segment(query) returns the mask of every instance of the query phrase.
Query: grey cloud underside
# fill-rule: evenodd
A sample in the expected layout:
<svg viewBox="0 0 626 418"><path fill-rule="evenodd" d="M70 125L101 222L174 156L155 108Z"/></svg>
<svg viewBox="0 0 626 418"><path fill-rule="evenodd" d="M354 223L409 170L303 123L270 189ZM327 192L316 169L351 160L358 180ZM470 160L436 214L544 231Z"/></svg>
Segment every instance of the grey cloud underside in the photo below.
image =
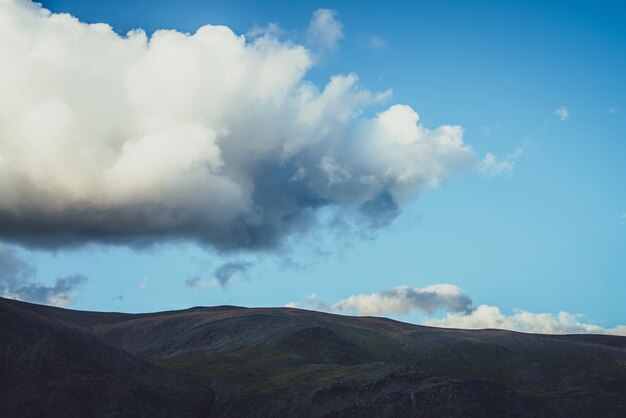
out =
<svg viewBox="0 0 626 418"><path fill-rule="evenodd" d="M436 291L410 288L396 288L381 292L381 296L389 298L396 298L401 299L413 308L427 313L431 313L439 309L442 309L448 312L463 313L468 313L472 311L472 299L466 294L462 292L452 294L452 295Z"/></svg>
<svg viewBox="0 0 626 418"><path fill-rule="evenodd" d="M246 249L258 250L275 248L280 245L285 236L295 233L303 233L316 223L316 210L334 203L330 200L289 179L296 172L266 165L253 176L255 180L253 198L256 210L248 216L240 216L227 223L215 224L202 210L190 211L185 207L177 208L165 202L111 209L94 208L86 204L78 204L64 210L61 214L50 213L45 206L32 205L27 212L17 213L0 209L0 236L3 240L30 247L52 249L63 247L75 247L90 243L122 244L138 247L147 247L162 241L191 240L223 250ZM388 193L384 192L352 209L351 213L361 215L371 227L378 228L388 225L399 213L399 207Z"/></svg>
<svg viewBox="0 0 626 418"><path fill-rule="evenodd" d="M224 26L203 26L194 34L158 30L150 37L140 30L121 37L105 24L87 25L68 15L53 14L27 0L5 0L0 5L0 54L4 58L0 70L0 193L0 240L27 246L51 249L94 243L148 246L166 241L193 241L222 250L261 250L277 248L290 236L301 234L315 226L320 208L334 208L339 215L359 220L364 227L381 228L391 223L408 203L426 189L437 187L454 175L472 169L475 157L472 148L463 142L463 128L448 124L430 130L419 123L419 115L407 105L395 105L376 113L371 108L389 97L389 92L374 93L360 86L356 74L332 76L325 86L318 86L304 78L315 62L311 52L301 45L276 39L270 32L248 40ZM331 11L321 11L314 20L317 32L331 47L341 36L341 27Z"/></svg>

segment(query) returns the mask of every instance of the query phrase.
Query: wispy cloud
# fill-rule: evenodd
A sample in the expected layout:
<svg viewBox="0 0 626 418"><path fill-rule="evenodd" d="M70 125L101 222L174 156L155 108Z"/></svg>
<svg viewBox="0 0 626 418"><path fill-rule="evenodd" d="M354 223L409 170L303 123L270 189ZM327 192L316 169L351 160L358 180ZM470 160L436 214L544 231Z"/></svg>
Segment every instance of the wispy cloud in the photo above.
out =
<svg viewBox="0 0 626 418"><path fill-rule="evenodd" d="M145 290L149 285L150 280L149 279L148 277L144 277L144 278L138 285L138 289L141 290Z"/></svg>
<svg viewBox="0 0 626 418"><path fill-rule="evenodd" d="M499 129L501 125L498 122L497 124L491 125L486 125L481 128L483 135L488 136L492 135L493 133Z"/></svg>
<svg viewBox="0 0 626 418"><path fill-rule="evenodd" d="M280 38L286 34L286 31L281 28L277 22L272 22L265 26L261 26L256 24L251 27L246 34L247 37L253 38L257 37L266 36L272 37L277 39Z"/></svg>
<svg viewBox="0 0 626 418"><path fill-rule="evenodd" d="M626 213L623 213L620 217L620 224L621 226L625 226L626 224Z"/></svg>
<svg viewBox="0 0 626 418"><path fill-rule="evenodd" d="M368 42L368 46L373 49L382 49L386 47L387 47L387 42L381 36L377 35L374 34L369 37Z"/></svg>
<svg viewBox="0 0 626 418"><path fill-rule="evenodd" d="M517 160L524 155L525 150L528 145L529 141L525 141L523 145L507 156L504 160L500 160L494 153L487 153L479 165L478 170L480 173L487 177L493 177L503 175L510 175L514 170Z"/></svg>
<svg viewBox="0 0 626 418"><path fill-rule="evenodd" d="M344 36L342 29L342 23L336 18L337 12L330 9L317 9L314 13L307 30L307 40L310 45L317 46L329 50L336 50L339 46L339 42Z"/></svg>
<svg viewBox="0 0 626 418"><path fill-rule="evenodd" d="M205 280L198 276L191 276L193 277L188 277L185 281L185 287L193 291L200 291L208 287L209 283Z"/></svg>
<svg viewBox="0 0 626 418"><path fill-rule="evenodd" d="M565 121L569 119L570 115L568 108L565 106L561 106L553 112L561 121Z"/></svg>

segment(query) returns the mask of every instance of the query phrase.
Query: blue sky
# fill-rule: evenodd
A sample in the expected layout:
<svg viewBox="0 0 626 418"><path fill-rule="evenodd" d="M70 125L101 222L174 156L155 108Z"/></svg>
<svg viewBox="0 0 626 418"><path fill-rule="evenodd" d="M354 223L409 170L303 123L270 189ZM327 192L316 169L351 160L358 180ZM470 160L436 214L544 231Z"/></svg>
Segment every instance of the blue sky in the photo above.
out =
<svg viewBox="0 0 626 418"><path fill-rule="evenodd" d="M327 2L95 1L42 1L44 7L55 13L68 13L87 23L107 22L122 37L131 29L143 28L149 35L159 28L192 33L205 24L226 25L237 35L276 22L282 30L280 41L304 46L314 54L314 63L303 78L322 88L333 75L357 73L359 85L374 92L392 91L392 95L363 108L358 117L373 118L393 104L406 104L417 112L424 126L461 125L464 143L473 149L476 164L444 179L437 188L418 190L401 208L399 216L388 226L364 233L358 221L352 229L316 226L303 235L291 236L280 249L220 249L186 240L157 239L155 247L139 249L131 246L87 243L71 248L39 249L0 235L22 260L37 268L36 281L52 286L56 278L78 273L88 278L76 291L72 308L137 312L183 308L196 305L282 306L292 301L303 307L324 309L352 295L373 294L403 285L421 289L437 283L451 283L473 299L473 309L481 305L497 306L504 315L514 315L518 308L529 312L585 314L575 320L607 328L625 324L626 264L626 75L626 7L620 2L503 2L499 1L399 2L392 5L379 2ZM313 14L320 9L329 10L342 35L334 47L316 45L306 36ZM429 312L414 305L409 314L387 309L379 313L406 321L429 322ZM226 287L216 283L217 270L226 263L239 267ZM445 302L434 311L432 318L447 314ZM490 153L497 159L491 166L484 162ZM333 217L331 208L318 216Z"/></svg>

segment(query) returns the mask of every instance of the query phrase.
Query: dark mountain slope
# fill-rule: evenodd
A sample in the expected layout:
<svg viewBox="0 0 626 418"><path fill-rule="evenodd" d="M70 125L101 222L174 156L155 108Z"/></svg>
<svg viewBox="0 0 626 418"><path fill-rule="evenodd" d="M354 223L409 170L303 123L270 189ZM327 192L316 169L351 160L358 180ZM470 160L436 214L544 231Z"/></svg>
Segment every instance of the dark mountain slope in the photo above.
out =
<svg viewBox="0 0 626 418"><path fill-rule="evenodd" d="M138 315L73 311L0 299L0 400L6 416L339 416L626 416L626 337L585 335L567 336L536 335L494 330L475 331L440 329L406 324L382 318L349 317L288 308L258 308L214 307Z"/></svg>
<svg viewBox="0 0 626 418"><path fill-rule="evenodd" d="M0 394L1 416L29 417L62 416L195 416L213 402L214 396L206 384L198 384L197 380L164 370L141 358L102 343L88 329L67 321L67 315L72 316L72 312L0 299ZM83 313L88 318L92 313L75 312L79 323L84 320Z"/></svg>

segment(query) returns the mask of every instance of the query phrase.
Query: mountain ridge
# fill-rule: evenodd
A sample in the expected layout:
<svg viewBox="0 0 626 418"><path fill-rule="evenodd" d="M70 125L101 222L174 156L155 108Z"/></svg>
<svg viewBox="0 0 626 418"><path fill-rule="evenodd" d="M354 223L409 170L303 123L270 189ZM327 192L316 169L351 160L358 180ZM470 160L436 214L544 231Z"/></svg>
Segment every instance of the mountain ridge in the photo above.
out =
<svg viewBox="0 0 626 418"><path fill-rule="evenodd" d="M150 313L90 312L50 307L0 298L0 358L1 362L0 399L9 416L261 416L289 415L304 416L488 416L624 416L626 412L626 337L603 335L556 335L528 334L502 330L464 330L429 327L376 317L353 317L293 308L194 307L182 310Z"/></svg>

